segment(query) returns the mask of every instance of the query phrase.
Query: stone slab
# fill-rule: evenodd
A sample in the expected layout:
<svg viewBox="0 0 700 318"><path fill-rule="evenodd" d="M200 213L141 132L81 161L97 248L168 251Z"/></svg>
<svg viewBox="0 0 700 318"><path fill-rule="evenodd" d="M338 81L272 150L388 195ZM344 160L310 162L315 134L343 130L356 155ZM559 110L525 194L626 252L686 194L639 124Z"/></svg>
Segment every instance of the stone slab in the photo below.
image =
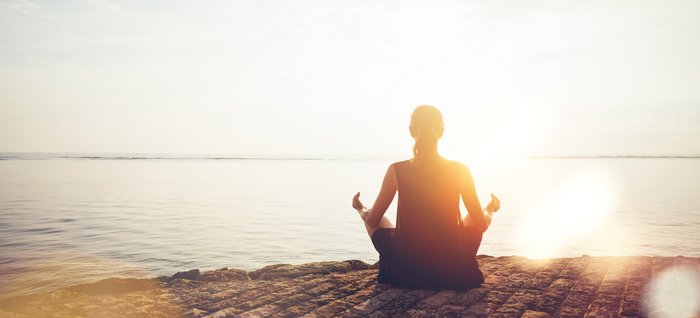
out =
<svg viewBox="0 0 700 318"><path fill-rule="evenodd" d="M83 284L31 295L0 299L0 317L300 317L606 317L646 317L644 297L654 276L678 264L694 264L700 271L700 259L684 257L588 257L548 259L530 259L522 257L496 257L479 255L478 260L486 278L482 287L463 292L442 290L409 290L376 283L377 267L355 260L336 262L320 262L297 265L282 264L270 266L251 272L225 268L201 273L197 270L184 271L171 276L151 279L107 279L91 284Z"/></svg>

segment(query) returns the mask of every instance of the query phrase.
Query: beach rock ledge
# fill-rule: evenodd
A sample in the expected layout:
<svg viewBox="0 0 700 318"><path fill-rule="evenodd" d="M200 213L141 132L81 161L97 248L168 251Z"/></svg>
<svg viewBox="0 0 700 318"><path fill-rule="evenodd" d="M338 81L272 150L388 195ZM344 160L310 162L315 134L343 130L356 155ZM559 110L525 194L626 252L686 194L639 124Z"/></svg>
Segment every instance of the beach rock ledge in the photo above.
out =
<svg viewBox="0 0 700 318"><path fill-rule="evenodd" d="M285 317L580 317L647 317L655 314L646 312L643 302L650 281L661 271L678 266L700 267L700 258L676 257L588 257L546 259L540 260L514 256L506 257L478 256L485 279L484 286L464 292L402 289L376 283L377 267L360 261L320 262L299 265L277 264L251 272L226 268L203 272L192 270L152 279L107 279L95 283L78 285L43 293L0 300L0 317Z"/></svg>

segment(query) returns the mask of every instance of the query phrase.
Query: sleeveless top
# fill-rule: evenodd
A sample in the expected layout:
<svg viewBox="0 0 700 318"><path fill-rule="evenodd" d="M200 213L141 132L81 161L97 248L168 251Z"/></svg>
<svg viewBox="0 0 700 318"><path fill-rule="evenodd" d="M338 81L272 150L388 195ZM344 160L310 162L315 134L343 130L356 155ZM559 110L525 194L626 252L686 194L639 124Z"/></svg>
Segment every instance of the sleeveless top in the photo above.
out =
<svg viewBox="0 0 700 318"><path fill-rule="evenodd" d="M483 282L483 276L478 267L475 250L469 253L467 247L469 243L464 241L469 238L465 234L459 207L460 201L461 163L441 158L435 161L417 164L409 160L394 163L398 190L398 201L395 240L395 252L391 260L392 284L412 288L449 289L463 290L478 286Z"/></svg>

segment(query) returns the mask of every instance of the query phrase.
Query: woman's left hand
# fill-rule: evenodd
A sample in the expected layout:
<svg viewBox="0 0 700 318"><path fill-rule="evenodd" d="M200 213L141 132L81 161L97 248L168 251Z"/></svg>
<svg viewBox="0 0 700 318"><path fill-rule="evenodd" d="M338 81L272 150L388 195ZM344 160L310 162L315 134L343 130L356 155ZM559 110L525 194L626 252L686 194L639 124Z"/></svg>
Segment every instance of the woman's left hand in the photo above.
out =
<svg viewBox="0 0 700 318"><path fill-rule="evenodd" d="M486 210L491 213L496 212L500 209L500 201L492 192L491 197L491 202L487 205Z"/></svg>

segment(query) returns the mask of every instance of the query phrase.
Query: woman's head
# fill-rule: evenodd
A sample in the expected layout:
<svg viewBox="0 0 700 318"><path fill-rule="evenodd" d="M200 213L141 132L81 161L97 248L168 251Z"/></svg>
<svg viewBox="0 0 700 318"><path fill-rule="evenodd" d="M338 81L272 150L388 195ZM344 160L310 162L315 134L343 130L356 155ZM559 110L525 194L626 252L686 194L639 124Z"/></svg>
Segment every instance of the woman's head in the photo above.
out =
<svg viewBox="0 0 700 318"><path fill-rule="evenodd" d="M442 137L444 130L444 124L442 114L436 107L427 105L422 105L417 107L416 108L411 117L411 123L409 127L410 132L415 141L414 148L413 146L414 157L418 157L429 156L437 153L437 145L438 139Z"/></svg>

